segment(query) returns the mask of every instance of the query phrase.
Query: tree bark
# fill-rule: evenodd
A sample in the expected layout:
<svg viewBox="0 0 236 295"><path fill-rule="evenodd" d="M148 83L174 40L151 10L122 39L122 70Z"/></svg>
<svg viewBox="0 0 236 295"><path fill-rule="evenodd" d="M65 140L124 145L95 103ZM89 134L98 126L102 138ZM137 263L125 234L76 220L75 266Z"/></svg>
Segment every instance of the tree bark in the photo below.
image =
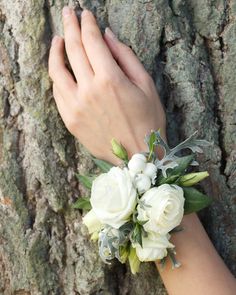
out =
<svg viewBox="0 0 236 295"><path fill-rule="evenodd" d="M70 206L84 189L79 185L75 174L95 169L91 159L80 145L66 130L56 108L47 71L48 52L51 38L55 33L62 34L61 10L65 3L61 0L0 0L0 196L0 294L6 295L73 294L108 294L142 294L157 295L166 293L154 265L144 263L139 274L132 277L128 266L122 266L115 262L111 265L103 265L97 253L97 246L92 243L85 228L81 223L81 212L71 209ZM236 164L236 69L235 65L236 51L236 2L228 0L205 1L201 0L118 0L69 1L79 14L80 8L87 8L93 11L97 17L101 29L110 26L120 40L131 46L154 79L167 112L169 141L172 146L198 129L200 137L210 141L214 144L198 157L201 170L206 169L210 174L209 179L203 182L202 189L214 198L214 204L202 213L202 220L216 248L232 272L236 274L235 226Z"/></svg>

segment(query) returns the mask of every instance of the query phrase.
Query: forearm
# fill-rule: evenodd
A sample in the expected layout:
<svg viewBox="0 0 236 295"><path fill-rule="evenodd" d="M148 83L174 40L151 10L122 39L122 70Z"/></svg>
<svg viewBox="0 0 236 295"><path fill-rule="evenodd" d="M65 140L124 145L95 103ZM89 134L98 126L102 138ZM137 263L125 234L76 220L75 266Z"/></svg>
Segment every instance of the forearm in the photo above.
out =
<svg viewBox="0 0 236 295"><path fill-rule="evenodd" d="M227 268L223 261L216 251L208 236L199 219L195 213L184 216L181 225L184 229L182 231L172 234L171 241L175 246L177 260L181 263L181 267L173 270L171 262L168 258L167 261L166 266L162 271L160 264L156 263L158 269L168 292L171 295L196 295L202 294L213 295L231 295L235 294L236 286L236 282L233 276ZM157 152L158 157L162 158L162 149ZM163 130L162 136L166 140L165 132Z"/></svg>
<svg viewBox="0 0 236 295"><path fill-rule="evenodd" d="M172 235L171 240L176 247L177 259L181 262L181 266L177 269L172 270L170 260L162 272L160 269L160 265L156 264L160 272L160 274L167 289L169 294L180 295L190 294L193 295L205 294L210 295L231 295L235 294L236 286L235 280L214 248L196 214L192 214L184 216L182 223L184 230Z"/></svg>

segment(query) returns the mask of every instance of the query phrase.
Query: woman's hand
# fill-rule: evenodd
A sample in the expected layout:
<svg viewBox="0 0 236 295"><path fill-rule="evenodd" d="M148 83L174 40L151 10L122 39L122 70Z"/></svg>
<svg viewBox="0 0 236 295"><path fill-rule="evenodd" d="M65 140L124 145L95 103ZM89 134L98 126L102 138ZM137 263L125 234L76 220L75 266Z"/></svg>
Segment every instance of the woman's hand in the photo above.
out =
<svg viewBox="0 0 236 295"><path fill-rule="evenodd" d="M142 65L131 49L116 39L111 30L107 28L103 37L91 12L84 9L81 18L81 29L73 8L65 7L63 11L64 39L58 36L54 37L50 51L49 62L49 74L53 81L53 92L59 112L68 130L96 157L112 162L116 165L117 161L112 153L110 141L114 138L125 146L130 155L136 152L146 150L143 137L153 129L161 128L163 136L165 136L165 114L162 107L152 79ZM76 80L65 66L64 53L64 42L67 55Z"/></svg>

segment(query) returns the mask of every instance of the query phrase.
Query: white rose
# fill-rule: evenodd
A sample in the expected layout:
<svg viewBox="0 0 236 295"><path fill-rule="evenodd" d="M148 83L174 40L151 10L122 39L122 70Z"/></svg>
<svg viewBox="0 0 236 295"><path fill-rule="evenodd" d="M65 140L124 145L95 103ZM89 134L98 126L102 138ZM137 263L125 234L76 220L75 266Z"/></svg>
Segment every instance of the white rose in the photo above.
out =
<svg viewBox="0 0 236 295"><path fill-rule="evenodd" d="M142 243L143 247L141 247L141 245L137 243L132 245L136 249L136 253L140 261L153 261L164 258L167 254L167 248L174 248L174 245L169 242L170 235L149 234L148 237L143 237L142 239Z"/></svg>
<svg viewBox="0 0 236 295"><path fill-rule="evenodd" d="M146 165L146 157L142 154L137 154L139 153L135 154L134 154L128 163L128 168L129 168L131 172L135 173L139 173L143 171L145 169Z"/></svg>
<svg viewBox="0 0 236 295"><path fill-rule="evenodd" d="M143 194L144 193L148 190L150 189L151 185L151 181L149 177L147 175L143 174L137 174L134 180L135 185L139 193L139 194Z"/></svg>
<svg viewBox="0 0 236 295"><path fill-rule="evenodd" d="M122 169L118 167L112 167L108 173L104 173L97 177L93 182L91 192L91 197L90 201L93 209L96 215L102 224L106 224L111 226L115 228L118 228L126 222L128 221L130 216L133 212L137 202L136 197L136 191L133 185L131 177L127 168Z"/></svg>
<svg viewBox="0 0 236 295"><path fill-rule="evenodd" d="M146 175L150 178L153 184L154 184L156 176L157 170L157 166L155 164L151 163L147 163L145 168L143 172Z"/></svg>
<svg viewBox="0 0 236 295"><path fill-rule="evenodd" d="M147 221L143 226L147 232L153 232L158 233L164 235L171 231L174 228L179 225L183 217L184 211L184 201L185 201L182 188L176 185L163 184L162 186L152 188L145 193L141 198L141 203L137 207L138 214L137 218L141 221Z"/></svg>
<svg viewBox="0 0 236 295"><path fill-rule="evenodd" d="M102 227L102 225L95 213L94 210L90 210L83 218L83 222L87 227L90 234L95 233L93 232L99 231Z"/></svg>

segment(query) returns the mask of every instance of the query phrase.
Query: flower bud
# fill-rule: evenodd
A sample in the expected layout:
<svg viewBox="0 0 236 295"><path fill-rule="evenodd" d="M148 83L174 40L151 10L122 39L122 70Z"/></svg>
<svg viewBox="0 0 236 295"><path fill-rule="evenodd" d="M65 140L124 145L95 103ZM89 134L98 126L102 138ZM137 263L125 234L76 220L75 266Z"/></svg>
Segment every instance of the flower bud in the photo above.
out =
<svg viewBox="0 0 236 295"><path fill-rule="evenodd" d="M94 210L90 210L83 218L83 222L87 227L90 234L91 234L95 232L100 230L102 226L101 222L100 222L95 213Z"/></svg>
<svg viewBox="0 0 236 295"><path fill-rule="evenodd" d="M184 186L190 186L194 185L199 182L210 175L209 174L207 171L202 171L204 172L191 173L184 175L183 175L180 179L179 185Z"/></svg>
<svg viewBox="0 0 236 295"><path fill-rule="evenodd" d="M113 154L117 156L119 158L125 161L128 161L128 155L126 150L122 144L120 144L113 138L111 141L112 148Z"/></svg>
<svg viewBox="0 0 236 295"><path fill-rule="evenodd" d="M151 181L149 177L147 175L143 174L138 174L135 179L135 181L136 187L139 193L139 194L143 194L144 193L148 190L150 189L151 185Z"/></svg>
<svg viewBox="0 0 236 295"><path fill-rule="evenodd" d="M100 232L96 231L94 232L93 232L91 236L91 240L94 242L98 241L99 237L99 233Z"/></svg>
<svg viewBox="0 0 236 295"><path fill-rule="evenodd" d="M119 261L122 263L126 263L127 260L129 255L129 250L123 246L120 246L120 257Z"/></svg>
<svg viewBox="0 0 236 295"><path fill-rule="evenodd" d="M131 171L135 173L139 173L143 171L144 171L144 170L146 166L146 157L142 154L134 154L131 159L128 163L128 167Z"/></svg>
<svg viewBox="0 0 236 295"><path fill-rule="evenodd" d="M149 178L153 179L156 175L157 169L156 165L155 165L152 163L147 163L145 168L143 172L143 173L149 177Z"/></svg>
<svg viewBox="0 0 236 295"><path fill-rule="evenodd" d="M132 274L136 274L139 270L140 265L140 261L136 253L136 248L135 250L132 246L130 249L129 258L128 256L129 262L129 263Z"/></svg>

